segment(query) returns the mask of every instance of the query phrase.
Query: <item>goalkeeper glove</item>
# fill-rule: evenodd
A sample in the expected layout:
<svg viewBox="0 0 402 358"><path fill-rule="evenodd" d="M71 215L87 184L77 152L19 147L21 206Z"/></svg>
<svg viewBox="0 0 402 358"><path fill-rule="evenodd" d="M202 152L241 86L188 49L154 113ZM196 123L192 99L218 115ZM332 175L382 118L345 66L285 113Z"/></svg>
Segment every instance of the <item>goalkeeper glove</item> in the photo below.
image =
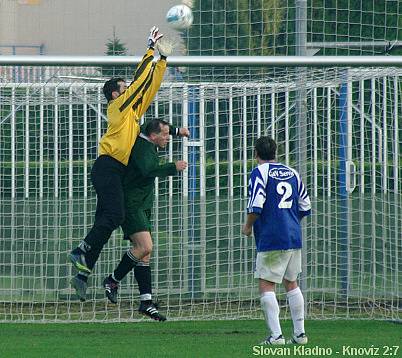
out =
<svg viewBox="0 0 402 358"><path fill-rule="evenodd" d="M158 40L163 37L163 34L159 33L159 29L155 26L154 26L150 29L150 33L148 39L148 47L154 48Z"/></svg>
<svg viewBox="0 0 402 358"><path fill-rule="evenodd" d="M173 53L174 47L174 46L173 42L168 40L165 38L157 43L156 46L156 48L163 59L169 56Z"/></svg>

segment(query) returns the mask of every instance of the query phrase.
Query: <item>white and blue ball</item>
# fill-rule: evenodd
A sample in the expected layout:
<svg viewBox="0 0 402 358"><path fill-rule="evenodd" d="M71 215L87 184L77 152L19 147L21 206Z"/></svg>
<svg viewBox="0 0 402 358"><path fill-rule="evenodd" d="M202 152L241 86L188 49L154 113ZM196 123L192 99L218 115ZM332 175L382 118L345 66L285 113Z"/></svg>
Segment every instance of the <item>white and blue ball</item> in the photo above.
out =
<svg viewBox="0 0 402 358"><path fill-rule="evenodd" d="M171 27L177 30L181 30L188 29L192 25L193 21L193 15L191 9L187 5L181 4L183 5L176 5L169 9L166 16L166 20Z"/></svg>

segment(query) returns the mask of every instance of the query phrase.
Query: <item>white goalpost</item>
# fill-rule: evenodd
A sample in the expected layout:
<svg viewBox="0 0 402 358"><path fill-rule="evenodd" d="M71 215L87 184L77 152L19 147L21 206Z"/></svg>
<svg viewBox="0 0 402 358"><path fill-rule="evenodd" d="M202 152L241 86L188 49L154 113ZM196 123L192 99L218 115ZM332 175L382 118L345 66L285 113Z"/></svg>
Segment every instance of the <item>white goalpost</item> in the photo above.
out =
<svg viewBox="0 0 402 358"><path fill-rule="evenodd" d="M192 134L189 140L173 139L162 155L166 160L181 159L188 161L190 167L180 176L156 181L153 221L154 246L152 259L153 289L169 319L239 319L260 317L257 287L252 275L255 256L254 240L240 235L247 199L248 174L254 165L253 142L261 135L271 136L279 143L279 160L300 170L310 195L313 211L304 224L303 272L300 282L306 299L307 317L316 319L347 318L401 320L402 199L401 163L402 61L401 56L385 57L190 57L171 57L170 68L185 67L184 71L170 71L152 105L142 120L159 117L177 126L189 127ZM80 304L68 283L73 271L65 256L86 234L93 221L97 201L88 176L97 153L97 144L106 127L102 66L131 66L138 58L77 57L53 58L29 56L0 56L0 321L128 321L140 319L136 314L138 294L133 274L121 284L119 305L108 304L101 286L102 278L112 271L126 249L120 230L115 231L102 253L89 282L88 300ZM286 307L285 296L281 290L278 298L282 308ZM213 70L218 67L226 75L219 77ZM21 76L30 80L16 82L16 73ZM300 99L304 110L301 114L297 103ZM78 64L88 66L77 71ZM53 67L58 63L66 67Z"/></svg>

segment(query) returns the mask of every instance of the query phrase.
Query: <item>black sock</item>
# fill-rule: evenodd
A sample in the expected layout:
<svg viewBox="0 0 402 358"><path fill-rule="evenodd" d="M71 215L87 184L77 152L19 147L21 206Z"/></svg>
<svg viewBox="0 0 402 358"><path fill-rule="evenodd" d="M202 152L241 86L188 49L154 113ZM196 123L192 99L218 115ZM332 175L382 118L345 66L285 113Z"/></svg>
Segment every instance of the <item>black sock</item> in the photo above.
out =
<svg viewBox="0 0 402 358"><path fill-rule="evenodd" d="M99 257L103 247L104 246L91 248L88 244L86 244L84 240L83 240L76 248L72 250L72 253L77 254L83 254L85 257L86 262L87 266L92 271L95 265L95 264Z"/></svg>
<svg viewBox="0 0 402 358"><path fill-rule="evenodd" d="M108 277L110 281L111 279L114 283L118 284L120 282L118 281L114 278L114 274L112 274Z"/></svg>
<svg viewBox="0 0 402 358"><path fill-rule="evenodd" d="M72 254L77 254L82 255L80 254L85 254L85 252L79 247L74 248L72 251L71 250Z"/></svg>
<svg viewBox="0 0 402 358"><path fill-rule="evenodd" d="M82 253L86 253L90 251L91 250L91 246L84 240L83 240L79 243L78 248Z"/></svg>
<svg viewBox="0 0 402 358"><path fill-rule="evenodd" d="M134 270L134 274L138 284L138 286L140 293L140 299L146 301L151 299L152 295L152 287L151 270L148 262L146 265L144 262L140 262L135 268Z"/></svg>
<svg viewBox="0 0 402 358"><path fill-rule="evenodd" d="M87 267L92 271L99 257L102 250L103 246L99 248L90 249L92 250L85 254L86 264L87 262Z"/></svg>
<svg viewBox="0 0 402 358"><path fill-rule="evenodd" d="M120 262L115 270L114 269L113 277L115 280L120 281L136 266L139 261L131 252L129 249L123 256Z"/></svg>

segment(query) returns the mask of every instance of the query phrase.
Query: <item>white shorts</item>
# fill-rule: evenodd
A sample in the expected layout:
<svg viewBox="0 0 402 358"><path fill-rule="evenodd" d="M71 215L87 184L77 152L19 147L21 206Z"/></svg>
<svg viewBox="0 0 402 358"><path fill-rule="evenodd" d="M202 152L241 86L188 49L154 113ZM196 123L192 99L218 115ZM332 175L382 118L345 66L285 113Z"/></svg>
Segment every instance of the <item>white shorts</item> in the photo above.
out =
<svg viewBox="0 0 402 358"><path fill-rule="evenodd" d="M254 277L276 283L282 283L283 278L289 281L296 281L299 273L301 273L301 249L292 249L290 250L281 250L262 252L257 253Z"/></svg>

